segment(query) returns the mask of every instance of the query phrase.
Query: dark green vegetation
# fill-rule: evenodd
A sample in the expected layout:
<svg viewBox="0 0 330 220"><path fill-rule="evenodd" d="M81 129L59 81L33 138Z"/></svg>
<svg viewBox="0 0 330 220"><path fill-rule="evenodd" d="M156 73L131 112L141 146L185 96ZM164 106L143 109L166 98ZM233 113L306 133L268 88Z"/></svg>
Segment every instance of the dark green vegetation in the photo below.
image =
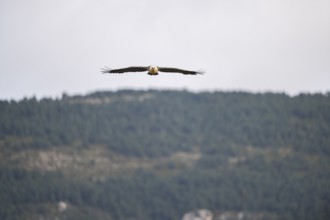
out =
<svg viewBox="0 0 330 220"><path fill-rule="evenodd" d="M269 213L277 219L330 219L330 95L308 94L291 97L284 94L254 94L239 92L191 93L183 91L121 91L117 92L99 92L84 96L64 96L60 99L26 99L19 101L0 101L0 219L33 219L56 216L62 219L148 219L166 220L180 219L185 212L199 208L207 208L215 212L228 211L243 211L249 213ZM64 201L69 205L66 211L59 212L56 205L60 201Z"/></svg>

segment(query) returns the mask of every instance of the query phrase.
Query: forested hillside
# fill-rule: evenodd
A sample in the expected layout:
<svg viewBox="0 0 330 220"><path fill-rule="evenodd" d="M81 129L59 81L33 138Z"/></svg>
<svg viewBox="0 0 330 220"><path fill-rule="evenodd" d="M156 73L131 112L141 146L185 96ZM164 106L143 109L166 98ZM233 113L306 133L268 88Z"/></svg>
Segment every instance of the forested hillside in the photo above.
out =
<svg viewBox="0 0 330 220"><path fill-rule="evenodd" d="M303 94L293 97L282 94L266 93L254 94L242 92L213 92L193 93L185 91L138 91L124 90L116 92L97 92L82 96L69 96L64 94L60 99L40 99L31 98L18 101L0 101L0 219L109 219L113 220L144 219L170 220L181 219L184 213L201 208L207 208L217 215L225 212L246 213L246 219L330 219L330 94ZM57 209L60 201L68 205L65 209Z"/></svg>

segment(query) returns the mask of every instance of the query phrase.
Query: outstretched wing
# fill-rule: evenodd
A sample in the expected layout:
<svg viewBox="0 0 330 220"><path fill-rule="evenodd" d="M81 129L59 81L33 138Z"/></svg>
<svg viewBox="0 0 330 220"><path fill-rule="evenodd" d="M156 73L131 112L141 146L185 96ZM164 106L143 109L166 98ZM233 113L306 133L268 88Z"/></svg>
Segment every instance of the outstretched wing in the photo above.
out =
<svg viewBox="0 0 330 220"><path fill-rule="evenodd" d="M197 71L193 71L176 68L168 67L158 67L158 70L162 72L167 72L180 73L188 75L193 75L202 74L205 72L201 70Z"/></svg>
<svg viewBox="0 0 330 220"><path fill-rule="evenodd" d="M141 67L135 66L131 66L131 67L116 69L111 69L107 67L103 68L101 68L101 72L104 73L119 73L119 74L127 72L141 72L148 71L148 67Z"/></svg>

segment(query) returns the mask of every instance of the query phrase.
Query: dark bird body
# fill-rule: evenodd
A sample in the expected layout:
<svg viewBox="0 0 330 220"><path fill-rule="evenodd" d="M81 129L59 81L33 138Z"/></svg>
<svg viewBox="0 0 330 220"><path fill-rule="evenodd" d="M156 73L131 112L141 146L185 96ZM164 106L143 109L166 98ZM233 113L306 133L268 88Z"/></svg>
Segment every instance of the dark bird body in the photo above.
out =
<svg viewBox="0 0 330 220"><path fill-rule="evenodd" d="M153 66L144 66L146 67L140 66L133 66L125 68L115 69L106 68L102 69L102 73L115 73L120 74L128 72L145 72L147 71L149 75L158 75L159 72L174 73L181 73L187 75L193 75L202 74L205 72L201 71L193 71L176 68L168 67L161 67L155 66L151 65Z"/></svg>

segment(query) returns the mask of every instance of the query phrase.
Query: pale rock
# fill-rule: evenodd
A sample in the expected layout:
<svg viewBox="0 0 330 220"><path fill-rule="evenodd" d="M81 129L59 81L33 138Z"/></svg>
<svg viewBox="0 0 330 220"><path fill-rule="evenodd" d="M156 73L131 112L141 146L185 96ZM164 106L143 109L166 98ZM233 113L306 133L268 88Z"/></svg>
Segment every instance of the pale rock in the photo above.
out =
<svg viewBox="0 0 330 220"><path fill-rule="evenodd" d="M200 209L198 210L186 213L183 217L182 220L211 220L213 219L213 215L212 212L206 209Z"/></svg>
<svg viewBox="0 0 330 220"><path fill-rule="evenodd" d="M58 208L59 212L61 212L65 211L68 207L67 203L63 201L59 201L61 202L58 202Z"/></svg>

